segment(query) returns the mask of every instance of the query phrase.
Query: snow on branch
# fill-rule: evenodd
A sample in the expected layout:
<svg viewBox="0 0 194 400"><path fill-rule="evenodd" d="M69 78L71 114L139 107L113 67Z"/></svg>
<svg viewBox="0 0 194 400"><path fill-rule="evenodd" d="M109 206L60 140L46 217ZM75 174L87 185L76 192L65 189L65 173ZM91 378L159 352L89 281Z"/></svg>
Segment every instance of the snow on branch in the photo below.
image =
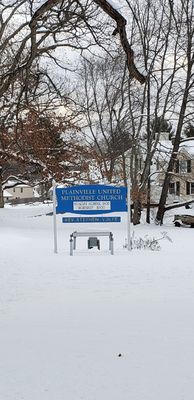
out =
<svg viewBox="0 0 194 400"><path fill-rule="evenodd" d="M165 206L165 211L171 210L172 209L181 207L189 205L193 203L194 203L194 200L189 200L187 201L179 202L177 203L169 204Z"/></svg>

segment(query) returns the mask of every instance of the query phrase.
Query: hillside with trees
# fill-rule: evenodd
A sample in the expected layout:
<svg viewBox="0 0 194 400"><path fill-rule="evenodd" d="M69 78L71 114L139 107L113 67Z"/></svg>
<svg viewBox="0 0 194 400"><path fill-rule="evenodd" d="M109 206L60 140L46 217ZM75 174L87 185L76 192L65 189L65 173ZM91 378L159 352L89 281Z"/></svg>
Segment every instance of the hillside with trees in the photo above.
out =
<svg viewBox="0 0 194 400"><path fill-rule="evenodd" d="M49 181L54 178L61 183L105 180L126 185L129 177L131 182L134 211L134 223L140 223L140 209L149 204L150 180L153 159L164 131L168 131L173 139L173 144L167 167L163 174L164 178L156 219L157 223L162 223L165 210L168 191L182 136L192 136L194 40L193 36L194 8L192 0L143 2L139 0L123 0L115 3L103 0L79 1L52 0L48 1L19 0L11 2L4 0L0 2L0 49L1 53L0 84L0 108L1 112L0 127L0 179L1 207L3 203L1 184L13 166L18 174L30 180ZM151 219L148 208L147 223Z"/></svg>

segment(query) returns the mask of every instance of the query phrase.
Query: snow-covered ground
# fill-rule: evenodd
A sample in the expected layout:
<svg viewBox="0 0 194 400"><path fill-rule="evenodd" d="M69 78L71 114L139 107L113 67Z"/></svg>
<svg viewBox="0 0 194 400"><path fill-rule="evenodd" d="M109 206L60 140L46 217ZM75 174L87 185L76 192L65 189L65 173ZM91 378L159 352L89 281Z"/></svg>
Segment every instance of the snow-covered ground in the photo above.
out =
<svg viewBox="0 0 194 400"><path fill-rule="evenodd" d="M0 400L184 400L193 400L194 392L194 281L194 229L186 228L175 228L172 223L174 210L167 216L163 227L149 226L142 224L133 228L137 237L161 237L161 231L165 231L172 240L162 239L160 251L136 250L129 252L124 246L126 235L126 222L123 215L121 223L105 225L101 224L100 229L111 229L114 234L115 256L109 255L107 238L101 238L101 250L87 250L87 238L78 239L78 247L73 257L69 256L69 234L76 229L99 229L95 224L76 227L72 224L66 225L61 223L62 216L58 214L58 254L54 254L51 205L5 207L0 210Z"/></svg>

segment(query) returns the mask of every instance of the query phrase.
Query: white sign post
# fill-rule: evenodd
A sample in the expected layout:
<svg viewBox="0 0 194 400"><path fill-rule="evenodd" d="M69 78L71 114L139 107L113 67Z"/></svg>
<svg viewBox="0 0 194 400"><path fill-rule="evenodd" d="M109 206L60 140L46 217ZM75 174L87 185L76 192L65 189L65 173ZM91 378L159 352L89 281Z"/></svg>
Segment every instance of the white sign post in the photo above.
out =
<svg viewBox="0 0 194 400"><path fill-rule="evenodd" d="M57 203L56 198L56 182L53 178L52 184L53 190L53 224L54 240L54 253L57 253L57 229L56 212L56 207Z"/></svg>
<svg viewBox="0 0 194 400"><path fill-rule="evenodd" d="M130 251L132 250L131 245L131 204L130 191L131 187L130 189L131 182L130 184L130 179L128 179L127 182L127 214L127 247L128 251Z"/></svg>
<svg viewBox="0 0 194 400"><path fill-rule="evenodd" d="M53 192L53 220L54 242L54 253L57 253L57 213L76 213L81 215L78 217L67 217L63 218L63 223L100 222L120 222L122 217L112 217L100 216L100 214L107 213L112 213L116 211L127 212L127 225L128 243L127 248L131 251L131 237L130 232L131 218L130 209L131 211L130 198L130 182L128 182L128 188L124 186L119 187L108 185L77 185L70 187L58 188L54 179L52 182ZM111 247L111 254L113 254L113 247ZM94 217L90 217L94 214L98 214Z"/></svg>

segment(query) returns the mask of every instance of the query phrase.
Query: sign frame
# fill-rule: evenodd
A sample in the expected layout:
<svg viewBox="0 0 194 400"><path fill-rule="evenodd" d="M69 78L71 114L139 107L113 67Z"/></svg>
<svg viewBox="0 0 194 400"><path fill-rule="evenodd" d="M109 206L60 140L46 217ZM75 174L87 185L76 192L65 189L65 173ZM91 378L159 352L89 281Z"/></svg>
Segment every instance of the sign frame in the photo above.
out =
<svg viewBox="0 0 194 400"><path fill-rule="evenodd" d="M127 247L128 251L132 251L131 244L131 207L130 190L131 184L129 178L127 181L127 187L123 186L103 185L80 185L69 187L70 191L72 187L72 189L76 190L81 189L84 196L93 196L93 197L83 201L82 197L76 200L76 197L71 198L68 207L64 208L64 204L60 203L60 198L59 196L62 190L64 191L68 189L68 188L57 188L56 182L53 178L52 184L53 188L53 220L54 242L54 253L57 253L57 219L56 217L57 213L65 213L67 212L75 214L86 215L96 215L96 219L98 214L111 213L118 211L123 212L127 212ZM98 208L94 210L88 209L73 209L73 201L86 202L90 202L94 201L101 202L106 202L105 207L109 208L104 210ZM113 221L105 221L106 217L97 217L100 218L104 218L104 220L95 222L120 222L120 217L111 217L116 219ZM97 190L97 195L104 195L104 197L95 198L95 189ZM80 194L76 193L65 192L67 196L69 194L72 196ZM104 190L104 192L98 192L98 188L100 190ZM100 203L100 207L103 204L104 207L104 203ZM89 189L90 193L85 192ZM95 207L98 207L98 204L95 204ZM112 205L110 207L108 202ZM89 216L87 221L89 223ZM91 192L92 189L94 192ZM67 201L69 200L67 197Z"/></svg>
<svg viewBox="0 0 194 400"><path fill-rule="evenodd" d="M57 204L56 214L61 213L68 212L68 213L89 215L109 213L118 212L123 212L127 211L127 188L124 186L102 185L77 185L69 187L61 188L56 188Z"/></svg>

